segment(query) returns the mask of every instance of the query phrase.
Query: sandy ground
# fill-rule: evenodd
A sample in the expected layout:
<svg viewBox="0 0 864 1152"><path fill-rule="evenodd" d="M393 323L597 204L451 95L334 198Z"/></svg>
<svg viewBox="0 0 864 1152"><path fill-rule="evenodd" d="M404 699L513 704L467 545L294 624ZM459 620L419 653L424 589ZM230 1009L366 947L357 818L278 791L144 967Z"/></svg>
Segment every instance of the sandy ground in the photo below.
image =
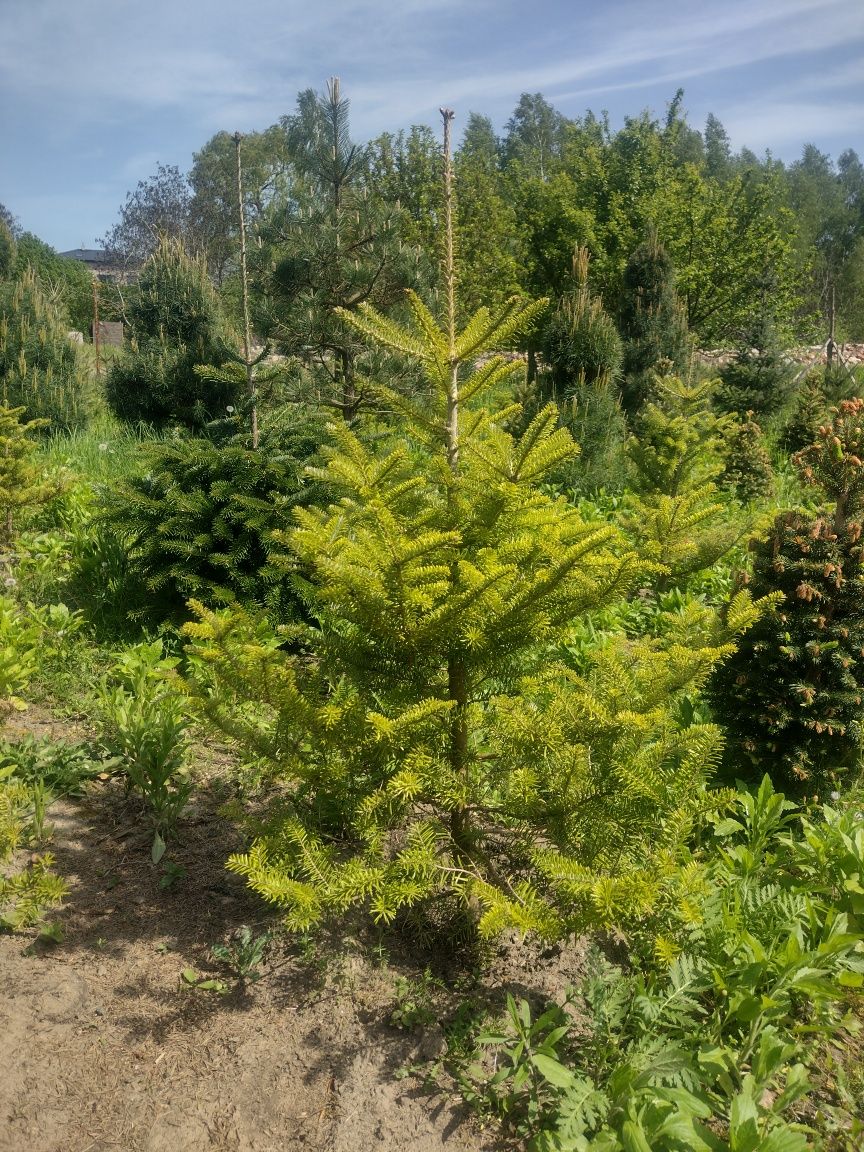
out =
<svg viewBox="0 0 864 1152"><path fill-rule="evenodd" d="M133 803L114 781L92 786L84 800L58 802L50 812L57 868L71 888L63 911L51 918L63 925L63 941L51 946L20 936L0 936L0 1151L5 1152L202 1152L213 1149L256 1152L309 1147L341 1151L483 1152L502 1147L500 1135L483 1131L453 1095L417 1074L397 1076L398 1071L443 1057L446 1045L441 1025L459 1004L453 973L443 975L430 1019L403 1031L392 1024L400 979L418 980L425 966L417 957L392 958L402 945L369 936L274 944L262 966L262 980L245 990L213 961L209 948L246 923L261 931L273 923L270 913L224 867L225 856L242 842L208 797L199 800L169 855L187 874L164 890L158 885L163 870L150 862L149 838ZM579 950L536 955L505 946L475 983L474 996L494 1005L508 989L540 1001L578 978ZM179 973L188 968L225 982L230 991L222 995L185 985Z"/></svg>

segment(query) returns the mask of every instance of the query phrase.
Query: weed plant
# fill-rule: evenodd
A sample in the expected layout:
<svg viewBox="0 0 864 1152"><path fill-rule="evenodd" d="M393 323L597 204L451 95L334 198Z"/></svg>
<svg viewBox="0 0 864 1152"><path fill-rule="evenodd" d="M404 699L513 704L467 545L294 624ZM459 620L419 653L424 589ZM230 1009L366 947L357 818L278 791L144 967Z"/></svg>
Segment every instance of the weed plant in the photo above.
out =
<svg viewBox="0 0 864 1152"><path fill-rule="evenodd" d="M588 962L589 975L578 991L535 1017L527 1002L508 997L504 1027L476 1035L477 1045L495 1056L458 1069L464 1096L482 1110L490 1110L533 1149L562 1152L595 1149L604 1152L740 1152L806 1152L818 1113L824 1128L826 1105L814 1099L821 1052L845 1034L847 997L864 983L864 899L858 878L864 873L864 819L859 811L829 807L805 815L774 790L767 776L756 794L739 793L731 816L717 816L711 830L716 849L682 869L687 898L670 906L665 926L648 950L644 922L631 939L631 969L616 968L596 953ZM859 1147L864 1128L859 1118L834 1108L832 1123L846 1130L849 1149Z"/></svg>
<svg viewBox="0 0 864 1152"><path fill-rule="evenodd" d="M93 755L92 749L84 744L70 744L65 742L37 738L29 733L14 741L0 741L0 768L10 767L16 778L33 787L40 785L49 788L54 795L79 795L83 793L86 782L113 765Z"/></svg>
<svg viewBox="0 0 864 1152"><path fill-rule="evenodd" d="M241 985L255 982L260 979L259 968L263 961L272 938L270 933L255 934L248 925L242 925L231 934L225 943L212 945L211 952L214 959L228 968Z"/></svg>
<svg viewBox="0 0 864 1152"><path fill-rule="evenodd" d="M143 799L154 830L153 862L157 864L164 850L164 839L173 832L191 793L192 783L186 768L188 719L184 698L168 676L178 661L164 656L162 640L137 644L121 654L111 675L103 678L100 691L102 718L102 744L108 754L119 758L129 784Z"/></svg>

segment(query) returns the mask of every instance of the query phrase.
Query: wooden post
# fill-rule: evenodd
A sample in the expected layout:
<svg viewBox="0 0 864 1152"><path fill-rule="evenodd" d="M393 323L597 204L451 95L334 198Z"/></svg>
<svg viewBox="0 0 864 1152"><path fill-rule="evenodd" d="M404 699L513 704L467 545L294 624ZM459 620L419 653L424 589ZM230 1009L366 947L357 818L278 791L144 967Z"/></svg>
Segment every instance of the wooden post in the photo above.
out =
<svg viewBox="0 0 864 1152"><path fill-rule="evenodd" d="M98 293L99 281L94 275L93 280L93 340L95 352L95 370L96 378L99 379L101 375L100 352L100 326L98 300Z"/></svg>
<svg viewBox="0 0 864 1152"><path fill-rule="evenodd" d="M236 151L236 179L240 234L240 250L242 293L244 321L244 357L248 395L251 403L251 426L252 448L257 450L259 443L257 400L251 353L251 331L247 271L245 217L242 187L242 170L240 150L242 134L236 131L233 137Z"/></svg>

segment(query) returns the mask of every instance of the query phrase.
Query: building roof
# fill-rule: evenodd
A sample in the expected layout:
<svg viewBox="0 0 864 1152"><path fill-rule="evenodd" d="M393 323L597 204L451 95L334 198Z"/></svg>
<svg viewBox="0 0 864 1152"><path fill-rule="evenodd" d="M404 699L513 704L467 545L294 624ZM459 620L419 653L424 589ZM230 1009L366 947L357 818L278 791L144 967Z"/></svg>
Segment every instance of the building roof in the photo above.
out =
<svg viewBox="0 0 864 1152"><path fill-rule="evenodd" d="M81 261L86 263L101 264L108 264L112 263L112 259L109 253L104 250L98 249L91 249L80 248L59 253L60 257Z"/></svg>

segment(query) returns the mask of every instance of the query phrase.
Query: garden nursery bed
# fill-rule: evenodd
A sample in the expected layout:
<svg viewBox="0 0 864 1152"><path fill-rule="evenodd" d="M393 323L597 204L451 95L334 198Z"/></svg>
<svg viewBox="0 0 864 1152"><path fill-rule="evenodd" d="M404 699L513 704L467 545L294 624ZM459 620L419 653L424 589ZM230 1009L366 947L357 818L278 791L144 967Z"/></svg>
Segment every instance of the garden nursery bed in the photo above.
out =
<svg viewBox="0 0 864 1152"><path fill-rule="evenodd" d="M579 948L527 955L503 945L482 978L431 953L407 958L403 942L358 928L358 936L273 937L255 982L241 983L211 955L211 945L231 939L245 924L259 934L278 926L277 918L224 867L226 842L240 844L211 791L201 791L171 852L172 864L185 873L164 887L165 868L151 863L150 837L139 810L117 779L92 782L83 798L60 801L50 808L51 850L69 889L63 909L51 918L61 939L0 934L0 1034L4 1039L4 1072L0 1079L0 1148L5 1152L195 1152L211 1149L253 1152L302 1147L342 1150L477 1150L502 1147L457 1100L428 1078L446 1049L441 1022L468 993L478 1002L502 1003L504 990L555 995L579 974ZM38 716L32 727L56 736L57 728Z"/></svg>

